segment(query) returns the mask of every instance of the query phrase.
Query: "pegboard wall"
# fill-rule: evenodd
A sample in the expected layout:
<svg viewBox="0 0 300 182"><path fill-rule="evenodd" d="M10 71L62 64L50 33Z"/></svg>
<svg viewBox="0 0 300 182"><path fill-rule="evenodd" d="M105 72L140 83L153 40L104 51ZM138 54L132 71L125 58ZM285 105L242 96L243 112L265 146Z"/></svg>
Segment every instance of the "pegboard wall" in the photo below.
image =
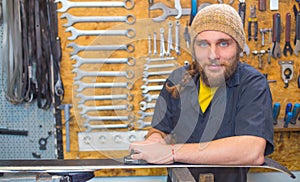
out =
<svg viewBox="0 0 300 182"><path fill-rule="evenodd" d="M6 100L5 95L5 87L6 89L5 80L6 80L5 76L6 70L2 68L2 51L3 29L3 24L1 24L0 29L0 37L1 43L0 58L1 62L0 67L0 76L1 80L0 87L0 128L3 129L14 130L27 131L29 135L24 136L0 134L0 159L57 159L57 152L55 142L55 123L53 115L50 109L46 111L37 108L36 102L34 102L27 104L14 105ZM41 139L45 139L46 143L44 149L39 143Z"/></svg>

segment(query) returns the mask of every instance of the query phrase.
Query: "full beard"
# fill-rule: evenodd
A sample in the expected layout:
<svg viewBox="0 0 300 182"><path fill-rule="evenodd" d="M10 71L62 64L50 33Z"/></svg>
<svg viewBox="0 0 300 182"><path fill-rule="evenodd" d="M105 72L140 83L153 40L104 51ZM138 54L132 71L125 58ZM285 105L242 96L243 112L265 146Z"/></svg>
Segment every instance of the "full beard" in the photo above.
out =
<svg viewBox="0 0 300 182"><path fill-rule="evenodd" d="M238 54L231 58L231 60L230 63L219 63L218 61L214 60L210 60L210 62L211 63L202 65L200 64L199 68L200 76L204 84L205 84L209 87L217 87L224 86L226 81L227 80L232 77L237 68L238 62L239 54ZM214 64L223 66L225 69L216 73L210 73L210 71L205 71L205 67L209 65L210 64Z"/></svg>

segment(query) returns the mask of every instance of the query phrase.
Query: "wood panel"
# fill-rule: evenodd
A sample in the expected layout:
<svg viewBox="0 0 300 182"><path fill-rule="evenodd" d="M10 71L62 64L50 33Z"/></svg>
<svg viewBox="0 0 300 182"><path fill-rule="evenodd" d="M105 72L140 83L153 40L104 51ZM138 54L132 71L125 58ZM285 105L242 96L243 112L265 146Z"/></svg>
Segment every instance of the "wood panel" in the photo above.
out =
<svg viewBox="0 0 300 182"><path fill-rule="evenodd" d="M163 27L167 30L167 23L171 21L174 22L176 18L172 17L161 23L156 23L148 18L148 5L147 1L135 1L135 7L131 10L126 10L123 8L71 8L68 13L78 16L111 16L133 14L136 18L136 23L130 26L118 23L107 22L105 23L78 23L73 26L78 29L91 30L118 29L126 27L135 28L137 36L129 42L135 45L135 51L129 54L123 51L119 51L104 53L97 52L91 53L79 53L84 57L91 57L96 56L101 57L105 56L110 57L124 57L131 56L137 58L137 64L129 69L135 70L134 88L131 92L135 96L133 102L134 108L133 112L136 117L140 117L137 113L139 106L139 102L142 100L140 86L142 83L142 72L145 62L144 58L148 55L148 43L147 38L148 34L153 35L154 31L159 32L159 28ZM72 117L70 123L71 151L63 153L66 159L102 158L106 158L107 156L120 157L127 155L127 151L123 151L115 152L111 151L107 153L103 152L78 152L77 133L85 129L82 126L83 121L77 108L78 104L78 98L75 98L76 92L76 86L73 86L73 79L72 66L75 62L70 60L69 53L73 50L66 46L71 42L66 39L70 36L63 25L67 20L59 18L63 14L58 12L59 25L59 32L63 54L61 67L61 71L65 88L65 95L63 103L68 104L73 104L71 111ZM268 79L277 81L274 83L270 83L270 86L274 102L280 102L282 106L279 118L283 118L284 114L284 106L289 102L293 103L300 102L300 90L297 86L296 79L300 73L300 63L299 58L294 55L277 59L271 58L271 64L267 64L267 54L262 56L264 64L262 69L258 69L258 57L252 54L241 57L241 61L246 62L252 65L262 72L268 74ZM299 157L300 146L298 142L300 138L300 132L296 131L290 132L287 128L287 131L276 131L275 136L276 151L270 156L285 165L292 170L300 170ZM280 46L283 50L284 43L285 21L285 15L288 11L292 14L291 37L293 41L295 33L295 22L292 8L295 2L291 0L279 1L280 11L269 11L269 2L267 2L267 11L261 12L257 10L258 28L272 28L272 14L278 12L281 14L282 29ZM138 170L104 170L96 173L99 176L117 176L140 175L166 175L166 169L140 169ZM292 60L295 62L294 67L295 72L288 88L284 88L284 84L281 78L279 60ZM80 37L73 42L83 45L106 44L118 43L124 41L122 38L111 38L93 37ZM272 42L268 42L268 34L265 35L266 39L264 48L261 45L261 35L259 32L258 37L258 41L248 41L247 43L252 51L266 50L268 48L272 48ZM181 55L178 57L174 51L171 55L177 57L179 64L182 65L185 60L191 61L190 50L186 47L182 34L181 37ZM258 5L256 0L247 0L246 19L250 16L250 5ZM189 17L185 16L180 19L181 27L181 33L183 33L187 20L189 22ZM168 0L154 1L154 3L161 2L170 7L174 7L173 1ZM104 67L111 70L128 69L128 67L122 68L116 66ZM151 17L155 17L161 14L161 11L151 11ZM181 4L184 8L191 7L188 1L182 1ZM237 10L239 1L234 1L233 7ZM94 70L95 66L86 66L85 69L90 70ZM216 1L209 0L205 2L216 3ZM103 67L96 66L97 70L103 69ZM247 26L245 26L245 31L247 35ZM167 31L165 31L165 39L167 36ZM198 5L204 2L198 1ZM61 8L60 3L57 8ZM95 80L85 79L89 81Z"/></svg>

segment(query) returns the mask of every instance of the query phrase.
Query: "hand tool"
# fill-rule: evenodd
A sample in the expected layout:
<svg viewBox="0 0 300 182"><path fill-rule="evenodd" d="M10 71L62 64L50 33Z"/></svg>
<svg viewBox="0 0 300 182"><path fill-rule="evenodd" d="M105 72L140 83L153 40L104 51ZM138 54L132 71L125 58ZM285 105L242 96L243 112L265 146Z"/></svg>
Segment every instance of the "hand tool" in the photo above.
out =
<svg viewBox="0 0 300 182"><path fill-rule="evenodd" d="M265 39L264 34L268 32L272 32L272 29L270 28L261 28L260 31L262 39L261 45L264 46L265 44ZM268 34L271 35L271 34L272 33Z"/></svg>
<svg viewBox="0 0 300 182"><path fill-rule="evenodd" d="M132 104L118 105L112 105L96 106L88 106L81 104L77 106L79 107L78 108L82 109L80 113L81 114L85 114L90 111L101 111L114 110L112 111L119 110L123 110L132 111L133 107L133 105Z"/></svg>
<svg viewBox="0 0 300 182"><path fill-rule="evenodd" d="M152 53L152 48L151 43L152 39L151 38L151 34L148 34L148 55L151 55Z"/></svg>
<svg viewBox="0 0 300 182"><path fill-rule="evenodd" d="M72 104L64 104L59 106L60 109L64 110L65 125L66 137L66 151L69 152L70 152L70 120L71 122L70 111L71 107L73 107Z"/></svg>
<svg viewBox="0 0 300 182"><path fill-rule="evenodd" d="M292 111L292 107L293 107L292 103L287 103L285 111L284 120L285 122L287 118L287 114Z"/></svg>
<svg viewBox="0 0 300 182"><path fill-rule="evenodd" d="M293 67L294 61L278 61L278 62L281 66L281 76L283 80L285 85L284 88L287 88L289 86L289 82L293 77L293 71L294 73Z"/></svg>
<svg viewBox="0 0 300 182"><path fill-rule="evenodd" d="M99 50L105 51L109 51L124 50L128 52L134 52L134 48L135 49L133 44L115 45L93 45L85 46L79 45L74 42L72 42L68 44L67 47L71 47L73 48L73 52L70 53L70 55L74 55L82 51L101 51Z"/></svg>
<svg viewBox="0 0 300 182"><path fill-rule="evenodd" d="M136 63L136 59L132 57L124 58L83 58L77 55L70 56L71 60L76 60L76 62L77 63L73 64L73 67L77 68L84 64L123 64L123 63L128 65L130 66L134 66Z"/></svg>
<svg viewBox="0 0 300 182"><path fill-rule="evenodd" d="M266 11L266 0L259 0L258 3L258 10L261 11Z"/></svg>
<svg viewBox="0 0 300 182"><path fill-rule="evenodd" d="M181 8L180 0L174 0L174 6L178 12L178 15L174 18L179 19L182 15L182 6Z"/></svg>
<svg viewBox="0 0 300 182"><path fill-rule="evenodd" d="M134 97L134 95L129 93L128 94L124 94L108 95L96 95L88 96L81 93L79 93L75 96L81 98L81 100L77 102L80 104L82 104L86 102L86 101L93 100L93 101L100 100L123 100L132 101Z"/></svg>
<svg viewBox="0 0 300 182"><path fill-rule="evenodd" d="M254 38L255 41L257 41L258 27L258 23L256 15L256 8L255 4L253 7L251 4L250 9L250 17L248 19L248 41L249 41L252 39L250 38ZM253 37L252 36L252 22L254 25L254 33Z"/></svg>
<svg viewBox="0 0 300 182"><path fill-rule="evenodd" d="M170 74L174 71L172 70L167 70L169 71L164 71L150 72L145 71L143 72L143 76L144 78L148 78L149 76L153 76L168 75Z"/></svg>
<svg viewBox="0 0 300 182"><path fill-rule="evenodd" d="M186 44L186 47L189 48L191 43L191 40L188 26L188 22L187 20L186 25L184 33L184 36Z"/></svg>
<svg viewBox="0 0 300 182"><path fill-rule="evenodd" d="M126 88L130 90L133 88L133 83L131 82L120 82L104 83L88 83L82 82L78 80L73 83L74 85L78 85L78 88L75 90L78 92L80 92L87 88Z"/></svg>
<svg viewBox="0 0 300 182"><path fill-rule="evenodd" d="M28 136L28 131L24 130L19 130L4 128L0 128L0 135L4 134L5 135L17 135L24 136Z"/></svg>
<svg viewBox="0 0 300 182"><path fill-rule="evenodd" d="M165 79L150 79L144 78L142 79L145 85L148 85L150 83L163 83L167 80Z"/></svg>
<svg viewBox="0 0 300 182"><path fill-rule="evenodd" d="M90 124L91 121L124 121L133 122L135 120L135 116L132 114L127 115L129 116L118 116L120 115L116 116L90 116L86 114L85 113L82 117L86 119L85 122L86 124Z"/></svg>
<svg viewBox="0 0 300 182"><path fill-rule="evenodd" d="M180 23L177 19L176 21L175 32L175 50L177 55L180 55Z"/></svg>
<svg viewBox="0 0 300 182"><path fill-rule="evenodd" d="M76 73L76 77L72 78L75 80L79 80L83 78L84 77L126 77L128 79L132 79L134 76L134 71L130 70L124 71L100 71L96 72L88 71L84 71L77 68L76 68L72 70L72 73Z"/></svg>
<svg viewBox="0 0 300 182"><path fill-rule="evenodd" d="M170 56L171 55L170 51L173 50L174 50L172 36L172 30L173 24L174 23L170 22L168 24L168 40L167 47L166 56Z"/></svg>
<svg viewBox="0 0 300 182"><path fill-rule="evenodd" d="M173 9L166 6L165 4L161 3L157 3L153 4L150 8L150 10L159 10L159 9L163 12L162 15L154 18L152 20L156 22L160 22L165 20L170 16L176 16L178 15L178 11L177 9ZM182 16L185 16L190 15L191 11L191 9L189 8L182 8Z"/></svg>
<svg viewBox="0 0 300 182"><path fill-rule="evenodd" d="M70 40L74 40L78 38L80 36L127 36L125 37L131 38L135 37L136 34L135 29L130 28L126 30L79 30L75 28L72 25L65 30L65 32L71 32L72 36L71 36L66 39Z"/></svg>
<svg viewBox="0 0 300 182"><path fill-rule="evenodd" d="M277 125L278 121L278 117L280 113L280 103L276 102L275 104L274 102L273 109L273 124L276 125Z"/></svg>
<svg viewBox="0 0 300 182"><path fill-rule="evenodd" d="M139 119L136 123L140 126L137 128L142 129L143 129L143 128L151 126L151 121L145 122L147 121L143 121L142 119Z"/></svg>
<svg viewBox="0 0 300 182"><path fill-rule="evenodd" d="M295 8L294 7L294 12L296 20L296 28L295 39L294 43L295 43L294 53L297 57L298 56L300 49L300 12Z"/></svg>
<svg viewBox="0 0 300 182"><path fill-rule="evenodd" d="M239 14L242 20L243 24L243 27L245 25L245 21L246 11L246 4L245 0L239 0L238 11Z"/></svg>
<svg viewBox="0 0 300 182"><path fill-rule="evenodd" d="M252 51L253 56L254 55L257 55L258 57L258 64L259 62L258 67L259 69L263 69L263 65L262 56L267 52L264 50L259 50L261 51L254 50L256 51Z"/></svg>
<svg viewBox="0 0 300 182"><path fill-rule="evenodd" d="M144 160L140 159L135 160L131 158L131 155L135 153L134 150L131 150L130 154L126 156L125 156L123 160L124 160L124 164L132 165L141 164L146 164L148 163Z"/></svg>
<svg viewBox="0 0 300 182"><path fill-rule="evenodd" d="M162 28L160 28L160 57L165 57L163 56L167 55L167 53L165 47L164 31L164 29Z"/></svg>
<svg viewBox="0 0 300 182"><path fill-rule="evenodd" d="M229 0L228 4L231 5L234 3L234 0ZM223 0L218 0L219 3L222 4L224 3Z"/></svg>
<svg viewBox="0 0 300 182"><path fill-rule="evenodd" d="M150 86L142 85L141 87L143 95L144 94L145 94L149 92L150 91L158 91L162 89L163 87L163 85Z"/></svg>
<svg viewBox="0 0 300 182"><path fill-rule="evenodd" d="M168 61L176 60L178 58L174 57L170 57L158 58L151 58L147 57L146 59L147 63L153 62Z"/></svg>
<svg viewBox="0 0 300 182"><path fill-rule="evenodd" d="M152 64L150 65L146 63L145 65L144 63L144 70L146 71L150 69L161 68L171 68L169 67L173 68L171 67L176 67L179 65L175 63L163 64Z"/></svg>
<svg viewBox="0 0 300 182"><path fill-rule="evenodd" d="M143 111L147 111L145 110L149 109L155 108L155 103L148 103L144 101L142 101L138 104L140 105L140 109Z"/></svg>
<svg viewBox="0 0 300 182"><path fill-rule="evenodd" d="M250 53L250 49L248 45L247 44L246 42L244 45L244 50L240 53L240 57L243 57L244 53L247 55L251 54Z"/></svg>
<svg viewBox="0 0 300 182"><path fill-rule="evenodd" d="M292 112L288 112L286 116L287 116L285 121L284 124L284 128L288 128L288 124L289 124L292 118Z"/></svg>
<svg viewBox="0 0 300 182"><path fill-rule="evenodd" d="M197 0L191 0L191 4L190 17L189 25L191 25L195 16L196 16L198 9L197 10L198 5L197 4Z"/></svg>
<svg viewBox="0 0 300 182"><path fill-rule="evenodd" d="M130 124L109 124L97 125L85 124L84 127L88 129L85 130L85 132L91 132L93 130L110 129L121 129L125 128L123 129L128 128L130 130L132 130L134 127L132 123L128 123Z"/></svg>
<svg viewBox="0 0 300 182"><path fill-rule="evenodd" d="M276 43L274 45L274 49L272 50L272 54L274 58L280 58L282 53L281 54L280 42L281 26L281 17L279 13L276 13L275 16L275 31L272 31L275 33L272 35L276 37L273 37L273 41L275 40Z"/></svg>
<svg viewBox="0 0 300 182"><path fill-rule="evenodd" d="M288 13L286 15L286 21L285 36L285 43L283 51L283 53L286 57L288 56L287 53L289 52L291 57L292 53L293 55L293 50L290 43L290 37L291 21L291 15L292 14Z"/></svg>
<svg viewBox="0 0 300 182"><path fill-rule="evenodd" d="M65 18L67 19L67 23L66 23L62 26L67 27L72 26L73 24L81 22L124 22L131 25L135 23L136 19L134 15L130 14L126 16L74 16L69 13L65 13L61 15L60 18Z"/></svg>
<svg viewBox="0 0 300 182"><path fill-rule="evenodd" d="M270 48L267 49L268 57L268 64L271 64L271 58L272 54Z"/></svg>
<svg viewBox="0 0 300 182"><path fill-rule="evenodd" d="M157 41L156 43L157 38L157 34L155 31L153 34L153 50L154 48L153 53L155 55L157 55L158 51L157 50Z"/></svg>
<svg viewBox="0 0 300 182"><path fill-rule="evenodd" d="M140 119L144 119L146 117L152 117L154 114L154 112L150 112L138 111L139 112L137 113L141 115Z"/></svg>
<svg viewBox="0 0 300 182"><path fill-rule="evenodd" d="M68 10L70 8L85 8L92 7L94 8L99 7L114 8L119 7L123 7L129 10L130 8L131 10L134 6L134 0L125 0L122 2L114 1L110 1L104 2L106 1L98 2L100 1L88 2L74 2L66 0L55 0L55 3L59 3L59 1L62 5L62 7L56 11L60 12L64 12Z"/></svg>
<svg viewBox="0 0 300 182"><path fill-rule="evenodd" d="M151 102L153 100L157 100L159 98L159 94L152 95L150 94L146 94L145 93L144 98L146 102Z"/></svg>
<svg viewBox="0 0 300 182"><path fill-rule="evenodd" d="M296 120L297 120L300 110L300 104L299 103L295 103L292 111L292 118L290 122L292 124L296 124Z"/></svg>

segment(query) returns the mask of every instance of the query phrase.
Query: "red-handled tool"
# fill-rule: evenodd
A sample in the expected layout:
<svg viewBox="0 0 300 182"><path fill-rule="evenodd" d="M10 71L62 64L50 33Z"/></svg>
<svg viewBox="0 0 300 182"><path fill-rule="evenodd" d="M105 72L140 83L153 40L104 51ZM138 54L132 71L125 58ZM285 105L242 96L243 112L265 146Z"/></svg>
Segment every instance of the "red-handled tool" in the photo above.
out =
<svg viewBox="0 0 300 182"><path fill-rule="evenodd" d="M293 55L293 50L290 43L290 37L291 21L291 15L292 14L288 13L286 15L286 22L285 37L285 43L283 51L284 56L288 56L287 53L289 52L291 57L292 53Z"/></svg>

